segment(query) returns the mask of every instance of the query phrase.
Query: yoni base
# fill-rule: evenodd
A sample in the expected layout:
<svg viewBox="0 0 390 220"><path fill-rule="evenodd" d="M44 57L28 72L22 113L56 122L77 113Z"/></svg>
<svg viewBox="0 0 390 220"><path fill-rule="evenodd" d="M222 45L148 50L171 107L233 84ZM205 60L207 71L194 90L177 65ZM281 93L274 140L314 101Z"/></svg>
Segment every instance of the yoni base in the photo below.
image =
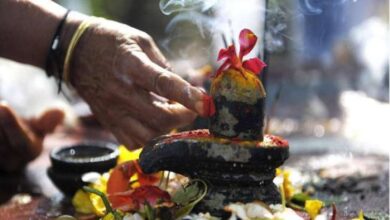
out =
<svg viewBox="0 0 390 220"><path fill-rule="evenodd" d="M218 138L211 135L208 130L195 130L171 135L167 135L157 138L145 146L140 156L139 163L142 169L146 173L152 173L164 170L175 172L194 179L200 179L204 181L208 184L208 192L206 196L197 207L197 211L209 212L214 215L219 216L223 216L223 210L224 206L232 202L251 202L257 200L263 201L268 204L280 203L280 196L276 187L272 181L275 176L275 169L283 164L289 155L289 149L287 141L283 140L282 138L270 135L265 135L263 141L244 141Z"/></svg>
<svg viewBox="0 0 390 220"><path fill-rule="evenodd" d="M224 185L218 185L208 184L208 193L200 203L195 207L194 212L201 212L205 213L208 212L212 215L218 217L226 217L229 215L224 210L225 206L231 203L238 202L244 203L256 201L261 201L267 204L277 204L281 202L280 194L275 185L271 182L265 182L256 186Z"/></svg>

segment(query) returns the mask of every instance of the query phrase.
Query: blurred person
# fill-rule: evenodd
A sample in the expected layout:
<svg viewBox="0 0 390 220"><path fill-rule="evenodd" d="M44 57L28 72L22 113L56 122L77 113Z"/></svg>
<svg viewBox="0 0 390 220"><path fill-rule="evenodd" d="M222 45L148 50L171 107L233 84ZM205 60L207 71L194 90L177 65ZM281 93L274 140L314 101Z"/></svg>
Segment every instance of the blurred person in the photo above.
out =
<svg viewBox="0 0 390 220"><path fill-rule="evenodd" d="M174 128L186 125L193 121L197 114L207 116L207 110L203 103L205 94L198 88L194 87L172 72L167 61L149 35L141 31L120 23L103 19L92 18L76 12L67 10L56 3L46 0L27 1L9 0L1 0L0 5L0 57L36 66L46 70L48 76L55 76L60 82L63 80L70 84L89 105L92 111L101 124L112 132L118 140L130 149L138 148L151 139ZM3 155L11 149L25 153L22 164L32 159L38 155L42 146L42 140L45 134L50 131L62 120L59 112L45 116L32 124L24 122L6 105L2 105L0 109L2 135L0 141L8 144L0 146ZM25 139L24 144L11 144L21 137ZM13 157L4 157L0 167L7 163ZM46 120L45 117L54 117L56 120Z"/></svg>
<svg viewBox="0 0 390 220"><path fill-rule="evenodd" d="M53 132L57 125L59 125L64 120L64 115L63 111L55 108L47 110L38 117L34 117L30 119L23 119L18 115L4 102L0 102L0 153L1 157L0 162L0 171L11 172L22 170L28 162L36 157L41 153L43 140L46 134Z"/></svg>

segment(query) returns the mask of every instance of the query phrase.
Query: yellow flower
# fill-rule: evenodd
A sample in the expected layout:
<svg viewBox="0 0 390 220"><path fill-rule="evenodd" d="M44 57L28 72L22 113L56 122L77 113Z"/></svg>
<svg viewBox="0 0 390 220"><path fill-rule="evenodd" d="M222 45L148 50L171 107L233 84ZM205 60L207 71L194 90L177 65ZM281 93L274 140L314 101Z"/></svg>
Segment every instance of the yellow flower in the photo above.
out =
<svg viewBox="0 0 390 220"><path fill-rule="evenodd" d="M295 192L295 188L294 188L290 179L291 172L290 171L285 169L277 168L276 171L276 176L280 176L283 178L283 182L282 185L284 193L284 197L286 200L290 200L293 196Z"/></svg>
<svg viewBox="0 0 390 220"><path fill-rule="evenodd" d="M364 214L362 210L360 210L358 217L359 218L355 218L351 220L364 220Z"/></svg>
<svg viewBox="0 0 390 220"><path fill-rule="evenodd" d="M118 149L119 149L119 157L117 163L118 164L120 164L124 162L132 160L136 160L139 159L139 156L142 150L143 149L138 149L133 151L129 151L124 145L120 145Z"/></svg>
<svg viewBox="0 0 390 220"><path fill-rule="evenodd" d="M84 214L90 214L94 213L94 208L90 200L88 193L84 192L83 190L79 189L74 196L72 200L72 203L75 208L76 212Z"/></svg>
<svg viewBox="0 0 390 220"><path fill-rule="evenodd" d="M120 145L118 149L119 149L119 157L117 163L118 164L120 164L128 161L135 160L139 159L139 156L142 150L143 149L139 149L132 151L128 150L124 145ZM135 188L140 186L141 185L137 182L138 178L138 174L134 174L131 178L129 182L134 182L131 186Z"/></svg>
<svg viewBox="0 0 390 220"><path fill-rule="evenodd" d="M111 213L110 213L106 215L101 219L104 220L115 220L115 216Z"/></svg>
<svg viewBox="0 0 390 220"><path fill-rule="evenodd" d="M78 213L79 212L85 214L91 214L93 213L98 216L104 216L106 212L106 210L104 204L102 200L98 195L91 193L87 193L80 189L80 190L77 191L72 200L72 203ZM101 177L95 182L90 184L89 186L104 193L106 193L106 187L108 179L108 173L101 175Z"/></svg>
<svg viewBox="0 0 390 220"><path fill-rule="evenodd" d="M87 193L80 189L77 191L72 200L72 203L75 208L77 212L85 214L91 214L93 213L98 216L106 216L102 219L110 219L110 214L106 215L106 209L102 200L98 195L91 193ZM121 145L119 148L119 157L117 163L119 164L127 161L134 160L138 159L141 151L141 149L133 151L127 150L125 146ZM101 192L106 193L107 189L107 183L110 173L105 173L95 182L90 184L89 186ZM133 175L130 181L134 181L138 179L138 175ZM133 186L134 187L140 183L136 182Z"/></svg>
<svg viewBox="0 0 390 220"><path fill-rule="evenodd" d="M324 205L324 203L322 201L318 200L306 200L305 205L305 209L306 211L309 215L312 220L319 214L321 209Z"/></svg>

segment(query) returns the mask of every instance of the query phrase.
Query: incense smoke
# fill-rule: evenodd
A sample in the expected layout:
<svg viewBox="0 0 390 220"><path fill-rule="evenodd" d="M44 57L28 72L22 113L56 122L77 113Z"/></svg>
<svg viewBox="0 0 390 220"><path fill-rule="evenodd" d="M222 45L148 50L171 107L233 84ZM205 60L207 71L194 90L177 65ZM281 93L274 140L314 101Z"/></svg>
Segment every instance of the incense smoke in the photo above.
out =
<svg viewBox="0 0 390 220"><path fill-rule="evenodd" d="M160 0L159 6L163 14L168 15L169 15L176 12L191 11L202 11L202 12L206 11L214 6L218 1L219 0Z"/></svg>
<svg viewBox="0 0 390 220"><path fill-rule="evenodd" d="M334 5L332 6L343 4L347 2L347 1L351 1L355 2L358 0L337 0L325 1L305 0L299 0L299 4L303 14L308 15L318 15L322 13L323 13L323 7L326 5Z"/></svg>
<svg viewBox="0 0 390 220"><path fill-rule="evenodd" d="M163 48L175 59L189 59L199 61L198 64L203 65L215 61L216 55L219 49L231 44L236 44L237 38L240 31L244 28L250 28L259 38L258 44L250 56L258 56L263 51L264 11L265 0L247 0L244 2L241 0L231 0L227 1L209 0L204 1L198 0L160 0L160 8L163 14L174 16L166 29L167 37L162 43ZM286 25L284 24L273 27L277 21L272 19L273 23L270 25L272 28L268 38L271 40L267 44L269 51L274 51L284 45L284 41L274 38L279 32L285 29Z"/></svg>

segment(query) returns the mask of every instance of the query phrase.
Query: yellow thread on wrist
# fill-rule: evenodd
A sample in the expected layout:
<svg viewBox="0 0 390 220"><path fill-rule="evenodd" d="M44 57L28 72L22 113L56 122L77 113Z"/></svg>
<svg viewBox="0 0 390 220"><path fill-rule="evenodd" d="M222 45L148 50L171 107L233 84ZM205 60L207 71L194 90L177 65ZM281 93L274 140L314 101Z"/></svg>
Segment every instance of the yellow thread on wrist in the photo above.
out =
<svg viewBox="0 0 390 220"><path fill-rule="evenodd" d="M66 53L64 64L63 73L63 80L67 83L69 83L69 71L71 59L75 48L80 39L83 34L91 24L91 20L90 19L86 19L80 24L75 32L72 37Z"/></svg>

